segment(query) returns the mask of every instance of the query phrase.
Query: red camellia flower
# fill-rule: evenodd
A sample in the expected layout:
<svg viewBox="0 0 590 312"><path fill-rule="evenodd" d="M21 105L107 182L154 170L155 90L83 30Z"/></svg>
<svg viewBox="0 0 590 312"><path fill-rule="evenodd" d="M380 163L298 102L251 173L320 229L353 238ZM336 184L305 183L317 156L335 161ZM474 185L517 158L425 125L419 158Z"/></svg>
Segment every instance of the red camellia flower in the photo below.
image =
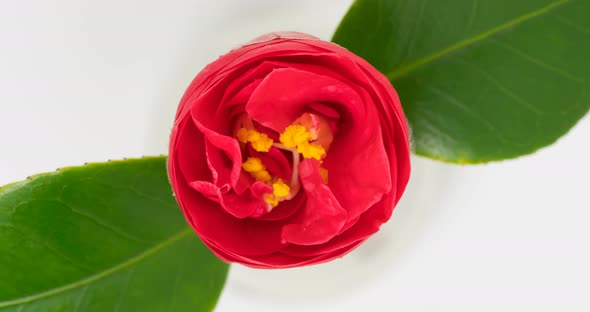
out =
<svg viewBox="0 0 590 312"><path fill-rule="evenodd" d="M387 79L367 62L340 46L300 33L272 33L263 36L221 57L201 71L188 88L179 105L170 140L168 170L175 196L187 220L204 243L221 259L259 268L286 268L320 263L342 256L360 245L389 219L408 182L410 171L408 127L397 95Z"/></svg>

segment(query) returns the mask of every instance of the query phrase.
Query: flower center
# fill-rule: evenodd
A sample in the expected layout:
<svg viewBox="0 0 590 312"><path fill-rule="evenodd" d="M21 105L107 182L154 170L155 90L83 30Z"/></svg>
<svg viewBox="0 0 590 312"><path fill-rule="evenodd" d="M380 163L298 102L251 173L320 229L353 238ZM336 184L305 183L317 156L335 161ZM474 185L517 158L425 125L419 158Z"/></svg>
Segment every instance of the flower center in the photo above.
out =
<svg viewBox="0 0 590 312"><path fill-rule="evenodd" d="M269 211L278 206L280 202L294 198L300 190L300 184L298 172L298 166L301 159L315 159L321 162L327 155L327 151L333 139L332 131L325 119L320 116L310 113L305 113L298 118L281 133L277 135L279 142L275 142L270 136L256 130L251 120L242 120L240 127L235 133L235 137L244 147L249 144L255 152L266 153L275 148L291 154L292 158L291 179L287 183L269 172L261 159L256 157L249 157L242 163L242 169L255 181L265 183L272 187L272 193L265 194L263 199L267 205ZM328 184L328 171L324 168L319 168L324 183ZM248 149L244 149L246 154Z"/></svg>

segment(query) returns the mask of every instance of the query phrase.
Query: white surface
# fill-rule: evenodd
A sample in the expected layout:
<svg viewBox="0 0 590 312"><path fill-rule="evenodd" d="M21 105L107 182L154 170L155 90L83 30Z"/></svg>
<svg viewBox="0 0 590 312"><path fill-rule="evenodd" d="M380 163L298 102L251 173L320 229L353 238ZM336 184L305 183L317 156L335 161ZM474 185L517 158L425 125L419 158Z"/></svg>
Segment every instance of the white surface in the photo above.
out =
<svg viewBox="0 0 590 312"><path fill-rule="evenodd" d="M590 118L584 118L574 130L555 145L533 156L491 165L466 167L444 165L423 159L416 159L410 188L391 220L380 233L355 252L341 260L315 267L281 271L260 271L233 266L217 311L590 311L590 201L588 195L590 168ZM302 0L128 1L2 0L0 6L0 184L22 179L31 174L86 162L166 152L167 139L177 101L193 76L206 64L233 47L265 32L280 30L299 30L328 40L351 1Z"/></svg>

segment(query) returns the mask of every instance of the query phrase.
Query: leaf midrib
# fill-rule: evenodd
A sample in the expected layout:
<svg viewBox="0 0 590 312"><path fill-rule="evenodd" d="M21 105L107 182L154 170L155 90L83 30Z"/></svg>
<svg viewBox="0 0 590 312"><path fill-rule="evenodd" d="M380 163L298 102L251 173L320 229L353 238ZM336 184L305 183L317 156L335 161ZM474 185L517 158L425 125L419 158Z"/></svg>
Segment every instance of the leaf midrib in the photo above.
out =
<svg viewBox="0 0 590 312"><path fill-rule="evenodd" d="M25 297L3 302L0 302L0 308L4 308L29 303L46 298L61 294L74 289L85 286L97 281L101 280L142 261L150 256L182 239L192 232L191 227L187 227L166 240L159 243L147 250L134 257L115 266L81 280L56 288L43 292Z"/></svg>
<svg viewBox="0 0 590 312"><path fill-rule="evenodd" d="M391 81L402 77L421 67L429 64L449 54L474 44L507 29L518 25L529 20L545 14L572 1L570 0L558 0L560 1L553 2L541 8L519 17L486 31L460 41L453 45L438 52L431 54L416 61L385 74L386 77Z"/></svg>

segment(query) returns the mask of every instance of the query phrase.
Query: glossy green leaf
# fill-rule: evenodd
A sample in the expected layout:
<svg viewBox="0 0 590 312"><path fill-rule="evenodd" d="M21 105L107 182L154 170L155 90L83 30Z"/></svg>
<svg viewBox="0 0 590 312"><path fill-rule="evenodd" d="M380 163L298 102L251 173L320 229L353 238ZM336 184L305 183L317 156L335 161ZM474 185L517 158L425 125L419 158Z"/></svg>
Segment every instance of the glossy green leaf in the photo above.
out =
<svg viewBox="0 0 590 312"><path fill-rule="evenodd" d="M356 0L334 35L334 41L365 58L388 77L398 92L413 131L416 154L457 163L475 163L510 158L530 153L555 141L569 130L588 110L590 105L590 0L460 0L446 1L424 0Z"/></svg>
<svg viewBox="0 0 590 312"><path fill-rule="evenodd" d="M173 198L166 173L164 156L112 162L60 169L53 173L38 175L21 182L0 188L0 311L32 312L37 311L209 311L213 309L225 281L228 265L218 260L200 241L187 225Z"/></svg>

